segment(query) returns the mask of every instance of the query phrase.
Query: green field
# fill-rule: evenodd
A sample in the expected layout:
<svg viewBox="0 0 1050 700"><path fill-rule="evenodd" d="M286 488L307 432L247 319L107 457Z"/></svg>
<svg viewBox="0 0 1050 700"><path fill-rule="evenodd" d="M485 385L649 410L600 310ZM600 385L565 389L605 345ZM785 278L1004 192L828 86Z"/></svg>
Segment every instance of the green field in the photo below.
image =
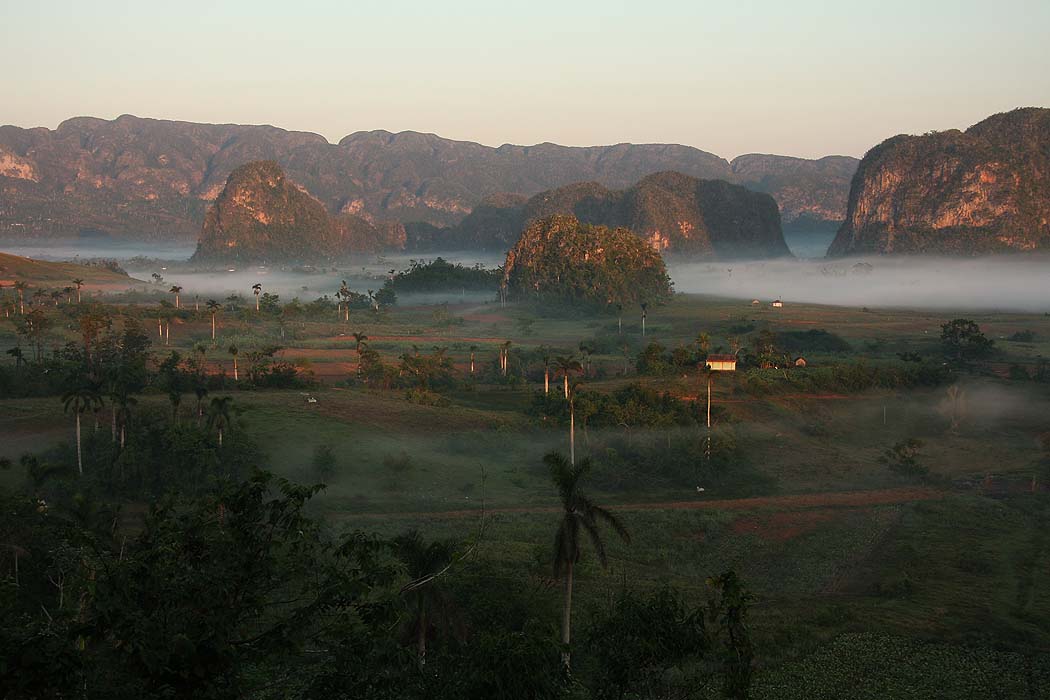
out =
<svg viewBox="0 0 1050 700"><path fill-rule="evenodd" d="M757 652L756 697L897 697L902 687L920 688L907 697L1037 697L1049 687L1046 653L1050 650L1049 464L1045 449L1050 383L1018 380L1016 366L1035 376L1040 357L1050 356L1050 316L865 310L796 304L775 310L735 300L679 295L672 304L649 312L644 341L636 315L625 316L620 336L615 316L541 315L528 308L491 303L405 307L352 314L349 323L315 319L283 325L255 320L250 311L222 314L214 345L206 313L172 323L167 347L147 321L158 356L173 349L190 356L204 342L209 373L231 375L230 342L245 349L278 342L282 359L296 363L318 381L312 388L243 390L227 384L237 410L233 428L253 438L264 456L263 466L300 483L320 480L310 465L317 446L328 445L337 456L336 470L312 506L337 532L361 529L389 536L417 527L430 537L480 541L472 565L496 580L532 582L547 605L557 605L550 570L557 501L541 459L546 452L568 450L568 430L541 421L530 407L542 390L542 372L532 352L542 344L573 352L582 340L596 347L582 385L589 391L609 393L635 382L691 400L704 398L704 380L693 370L640 377L633 362L646 343L655 340L670 350L708 332L712 350L728 349L734 337L822 329L848 342L848 352L802 351L809 367L784 369L763 389L740 373L718 376L714 383L715 429L731 436L737 447L733 462L708 483L654 478L619 487L606 478L589 491L620 514L634 538L630 545L610 541L608 570L586 555L578 572L580 609L597 606L622 585L652 590L668 584L700 600L706 577L733 567L756 596L753 621ZM973 319L996 344L996 355L936 386L811 390L800 379L840 362L891 363L906 353L935 357L942 323L959 316ZM366 387L352 382L358 360L351 332L361 332L391 365L401 354L447 347L461 381L440 392L440 406L411 401L406 390ZM73 440L72 422L56 396L0 400L0 457L14 457ZM703 432L702 427L577 426L577 453L599 456L626 440L653 447ZM926 477L895 473L878 459L895 443L919 438ZM469 353L491 378L498 346L511 340L510 362L519 382L470 379ZM170 406L164 393L146 390L137 410L163 412ZM78 338L73 324L55 324L48 341L55 345ZM849 663L856 673L885 680L851 692ZM0 472L0 486L11 489L22 483L19 471ZM18 343L11 326L0 323L0 349ZM181 405L182 420L194 420L194 399L189 394ZM812 668L823 668L820 689L802 690L814 677ZM984 695L997 671L1003 695ZM1021 330L1033 333L1029 341L1008 340Z"/></svg>

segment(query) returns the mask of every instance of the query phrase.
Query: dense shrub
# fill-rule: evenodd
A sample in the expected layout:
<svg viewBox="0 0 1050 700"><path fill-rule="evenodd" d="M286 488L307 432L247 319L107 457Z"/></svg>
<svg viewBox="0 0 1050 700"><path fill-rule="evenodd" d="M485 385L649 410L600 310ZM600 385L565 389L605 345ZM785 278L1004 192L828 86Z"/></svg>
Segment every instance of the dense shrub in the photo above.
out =
<svg viewBox="0 0 1050 700"><path fill-rule="evenodd" d="M842 392L856 392L874 389L892 389L936 386L948 381L951 372L942 366L923 363L876 363L855 362L825 365L798 370L766 369L754 368L741 372L741 386L745 391L757 395L784 393Z"/></svg>
<svg viewBox="0 0 1050 700"><path fill-rule="evenodd" d="M838 335L821 329L811 329L806 331L781 331L776 334L776 344L778 348L786 352L795 354L802 353L846 353L851 351L851 345Z"/></svg>

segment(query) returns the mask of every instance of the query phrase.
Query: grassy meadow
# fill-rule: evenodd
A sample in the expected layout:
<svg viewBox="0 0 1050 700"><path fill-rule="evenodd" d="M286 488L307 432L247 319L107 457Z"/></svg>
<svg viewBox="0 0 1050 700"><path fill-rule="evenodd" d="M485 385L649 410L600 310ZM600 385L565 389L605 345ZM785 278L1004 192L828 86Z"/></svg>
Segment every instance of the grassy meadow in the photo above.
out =
<svg viewBox="0 0 1050 700"><path fill-rule="evenodd" d="M1000 684L1032 694L1050 688L1050 574L1047 439L1050 383L1020 380L1017 367L1034 376L1040 357L1050 357L1050 316L834 307L788 303L782 310L738 300L679 294L670 305L649 310L644 338L636 309L617 316L559 312L488 302L413 304L411 298L381 312L353 311L348 320L283 323L255 320L250 296L242 313L220 312L215 343L207 314L170 323L167 343L152 325L154 352L191 354L204 343L208 372L225 376L236 411L233 429L250 435L264 455L263 466L296 482L320 482L311 460L319 446L332 447L337 464L313 506L335 532L359 529L390 535L417 528L430 537L478 541L468 565L492 579L532 587L538 604L556 610L559 592L551 576L551 545L559 507L541 458L550 450L568 451L568 430L543 420L531 407L543 390L541 345L577 355L582 340L592 349L581 382L588 391L611 392L636 382L690 401L705 401L706 384L695 369L641 376L634 362L647 343L658 342L669 351L707 332L712 353L763 332L827 331L847 343L850 350L800 349L808 367L779 369L785 382L758 388L741 373L722 373L713 380L714 426L736 443L733 461L711 482L601 479L587 491L620 514L633 537L629 545L610 539L608 570L586 555L578 571L580 609L603 604L621 585L654 589L668 584L701 598L706 578L733 567L755 596L752 621L757 647L756 697L843 697L852 684L828 669L856 666L855 671L885 678L856 697L889 697L906 684L926 689L915 697L982 697L991 672ZM996 345L991 359L936 386L814 390L790 379L840 362L891 363L912 352L929 360L939 352L941 325L956 317L972 318ZM354 332L392 365L402 354L447 347L459 379L432 404L413 400L405 390L362 386L352 381L359 361ZM72 442L73 424L57 397L0 399L0 458ZM314 386L290 390L240 390L232 383L231 343L242 349L280 344L279 356L314 377ZM577 456L599 455L625 441L655 447L703 427L577 426ZM906 439L919 439L925 476L897 473L880 460L886 450ZM503 381L495 367L499 345L510 340L509 364L518 381ZM166 395L146 393L137 410L170 411ZM55 345L78 338L74 326L55 326L48 341ZM811 667L822 669L820 689L799 690ZM11 325L0 323L0 349L18 344ZM0 487L13 488L23 477L16 468L0 474ZM195 419L191 394L179 406L183 421ZM148 302L128 297L119 302L137 307Z"/></svg>

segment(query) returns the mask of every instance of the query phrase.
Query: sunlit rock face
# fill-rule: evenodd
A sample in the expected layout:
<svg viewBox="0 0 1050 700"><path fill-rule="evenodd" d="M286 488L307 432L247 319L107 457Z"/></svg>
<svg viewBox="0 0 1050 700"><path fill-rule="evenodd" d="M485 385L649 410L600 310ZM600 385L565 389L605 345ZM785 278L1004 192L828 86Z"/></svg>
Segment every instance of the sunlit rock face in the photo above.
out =
<svg viewBox="0 0 1050 700"><path fill-rule="evenodd" d="M1050 250L1050 110L1029 108L993 116L964 131L955 130L918 136L895 136L872 149L862 161L852 183L846 218L830 249L829 255L916 253L980 254L993 252Z"/></svg>
<svg viewBox="0 0 1050 700"><path fill-rule="evenodd" d="M280 167L273 161L258 161L239 167L230 174L224 188L206 214L194 261L255 261L259 262L320 261L337 259L357 252L404 246L404 227L376 226L362 218L346 213L332 218L323 205L300 186L288 179Z"/></svg>

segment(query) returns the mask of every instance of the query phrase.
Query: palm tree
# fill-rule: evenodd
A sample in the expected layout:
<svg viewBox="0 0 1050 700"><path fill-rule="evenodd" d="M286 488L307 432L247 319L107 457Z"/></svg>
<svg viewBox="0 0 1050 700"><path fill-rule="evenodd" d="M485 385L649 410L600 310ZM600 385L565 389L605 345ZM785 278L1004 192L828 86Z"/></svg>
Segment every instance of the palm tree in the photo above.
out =
<svg viewBox="0 0 1050 700"><path fill-rule="evenodd" d="M131 407L137 404L137 400L125 391L114 392L113 399L116 409L116 416L119 426L119 443L121 451L125 448L126 440L126 430L130 417L130 413Z"/></svg>
<svg viewBox="0 0 1050 700"><path fill-rule="evenodd" d="M544 394L549 395L549 388L550 370L552 359L552 349L548 346L545 345L540 347L540 352L544 368Z"/></svg>
<svg viewBox="0 0 1050 700"><path fill-rule="evenodd" d="M194 390L197 400L198 426L200 426L204 414L203 403L208 394L208 389L202 384L198 383Z"/></svg>
<svg viewBox="0 0 1050 700"><path fill-rule="evenodd" d="M571 618L574 568L581 556L582 530L588 534L603 569L608 563L605 547L599 528L600 520L610 526L624 542L630 543L629 533L617 517L609 511L593 503L581 490L581 481L591 469L590 459L585 459L578 465L569 464L561 454L554 452L543 457L558 493L563 512L554 541L554 577L563 578L564 594L562 624L563 661L568 669L570 660Z"/></svg>
<svg viewBox="0 0 1050 700"><path fill-rule="evenodd" d="M575 465L575 401L577 393L581 385L581 382L575 382L570 386L568 395L570 418L570 464Z"/></svg>
<svg viewBox="0 0 1050 700"><path fill-rule="evenodd" d="M177 386L174 386L169 389L168 397L172 407L172 421L175 426L178 422L178 411L181 404L182 396L181 388Z"/></svg>
<svg viewBox="0 0 1050 700"><path fill-rule="evenodd" d="M256 303L256 311L258 312L260 308L259 304L260 296L262 289L262 285L259 283L255 283L252 287L253 294L255 295Z"/></svg>
<svg viewBox="0 0 1050 700"><path fill-rule="evenodd" d="M209 299L206 304L207 308L211 314L211 322L212 340L214 341L216 337L216 313L223 307L220 303L212 299Z"/></svg>
<svg viewBox="0 0 1050 700"><path fill-rule="evenodd" d="M72 299L71 298L74 291L76 291L75 287L71 286L65 286L62 291L65 296L66 296L67 300L67 304L72 303Z"/></svg>
<svg viewBox="0 0 1050 700"><path fill-rule="evenodd" d="M23 281L15 281L13 285L18 297L19 309L19 314L24 316L24 297L29 285Z"/></svg>
<svg viewBox="0 0 1050 700"><path fill-rule="evenodd" d="M560 375L563 379L564 393L566 401L569 397L569 376L570 372L578 372L582 371L582 366L578 360L572 356L560 356L555 358L556 376Z"/></svg>
<svg viewBox="0 0 1050 700"><path fill-rule="evenodd" d="M24 360L24 354L20 347L17 346L6 351L8 355L10 355L15 359L16 365L16 372L20 369L21 365Z"/></svg>
<svg viewBox="0 0 1050 700"><path fill-rule="evenodd" d="M499 356L502 376L507 376L508 366L509 350L511 345L511 341L507 340L499 346Z"/></svg>
<svg viewBox="0 0 1050 700"><path fill-rule="evenodd" d="M700 370L701 377L706 375L707 392L706 409L706 426L708 430L708 440L710 440L711 416L711 403L712 387L714 372L706 359L701 363Z"/></svg>
<svg viewBox="0 0 1050 700"><path fill-rule="evenodd" d="M583 372L585 377L589 374L591 355L595 352L595 348L590 344L585 341L581 341L578 346L579 351L583 358Z"/></svg>
<svg viewBox="0 0 1050 700"><path fill-rule="evenodd" d="M72 284L75 286L77 294L77 304L81 303L81 290L84 284L83 280L79 278L72 279Z"/></svg>
<svg viewBox="0 0 1050 700"><path fill-rule="evenodd" d="M472 376L475 372L475 354L478 348L476 345L472 345L469 349L470 354L469 357L469 363L470 373Z"/></svg>
<svg viewBox="0 0 1050 700"><path fill-rule="evenodd" d="M223 444L223 436L224 432L229 430L231 419L231 411L232 397L227 396L212 398L209 409L209 418L208 422L209 426L217 429L218 439L218 446L221 448Z"/></svg>
<svg viewBox="0 0 1050 700"><path fill-rule="evenodd" d="M198 378L198 382L203 382L206 374L206 358L207 348L205 344L199 342L195 344L193 349L197 356L195 361Z"/></svg>
<svg viewBox="0 0 1050 700"><path fill-rule="evenodd" d="M707 355L710 348L710 337L708 333L704 332L700 332L697 336L695 342L699 350L702 357L706 358Z"/></svg>
<svg viewBox="0 0 1050 700"><path fill-rule="evenodd" d="M644 337L646 334L646 327L647 309L648 305L645 301L640 303L641 310L641 314L642 336Z"/></svg>
<svg viewBox="0 0 1050 700"><path fill-rule="evenodd" d="M342 280L340 288L337 293L337 298L341 300L341 304L343 305L345 313L344 320L349 321L349 298L351 293L345 280Z"/></svg>
<svg viewBox="0 0 1050 700"><path fill-rule="evenodd" d="M169 292L175 295L175 305L176 309L180 309L180 294L183 288L182 286L172 285Z"/></svg>
<svg viewBox="0 0 1050 700"><path fill-rule="evenodd" d="M359 332L355 332L351 335L354 339L356 344L355 349L358 354L360 354L363 343L368 340L368 336L363 333Z"/></svg>
<svg viewBox="0 0 1050 700"><path fill-rule="evenodd" d="M405 565L407 573L411 579L400 591L409 598L413 617L409 624L415 643L419 665L425 665L427 647L427 636L434 614L441 614L447 621L450 601L440 584L440 578L451 566L457 545L452 541L435 541L427 544L417 531L413 530L394 539L394 545L397 556Z"/></svg>
<svg viewBox="0 0 1050 700"><path fill-rule="evenodd" d="M66 392L62 398L66 412L73 411L75 415L77 450L78 473L83 476L81 429L81 416L89 409L96 410L102 406L102 398L96 385L85 383Z"/></svg>
<svg viewBox="0 0 1050 700"><path fill-rule="evenodd" d="M233 361L233 365L234 377L235 381L239 381L238 368L237 356L239 351L236 345L231 345L227 351L232 355Z"/></svg>

